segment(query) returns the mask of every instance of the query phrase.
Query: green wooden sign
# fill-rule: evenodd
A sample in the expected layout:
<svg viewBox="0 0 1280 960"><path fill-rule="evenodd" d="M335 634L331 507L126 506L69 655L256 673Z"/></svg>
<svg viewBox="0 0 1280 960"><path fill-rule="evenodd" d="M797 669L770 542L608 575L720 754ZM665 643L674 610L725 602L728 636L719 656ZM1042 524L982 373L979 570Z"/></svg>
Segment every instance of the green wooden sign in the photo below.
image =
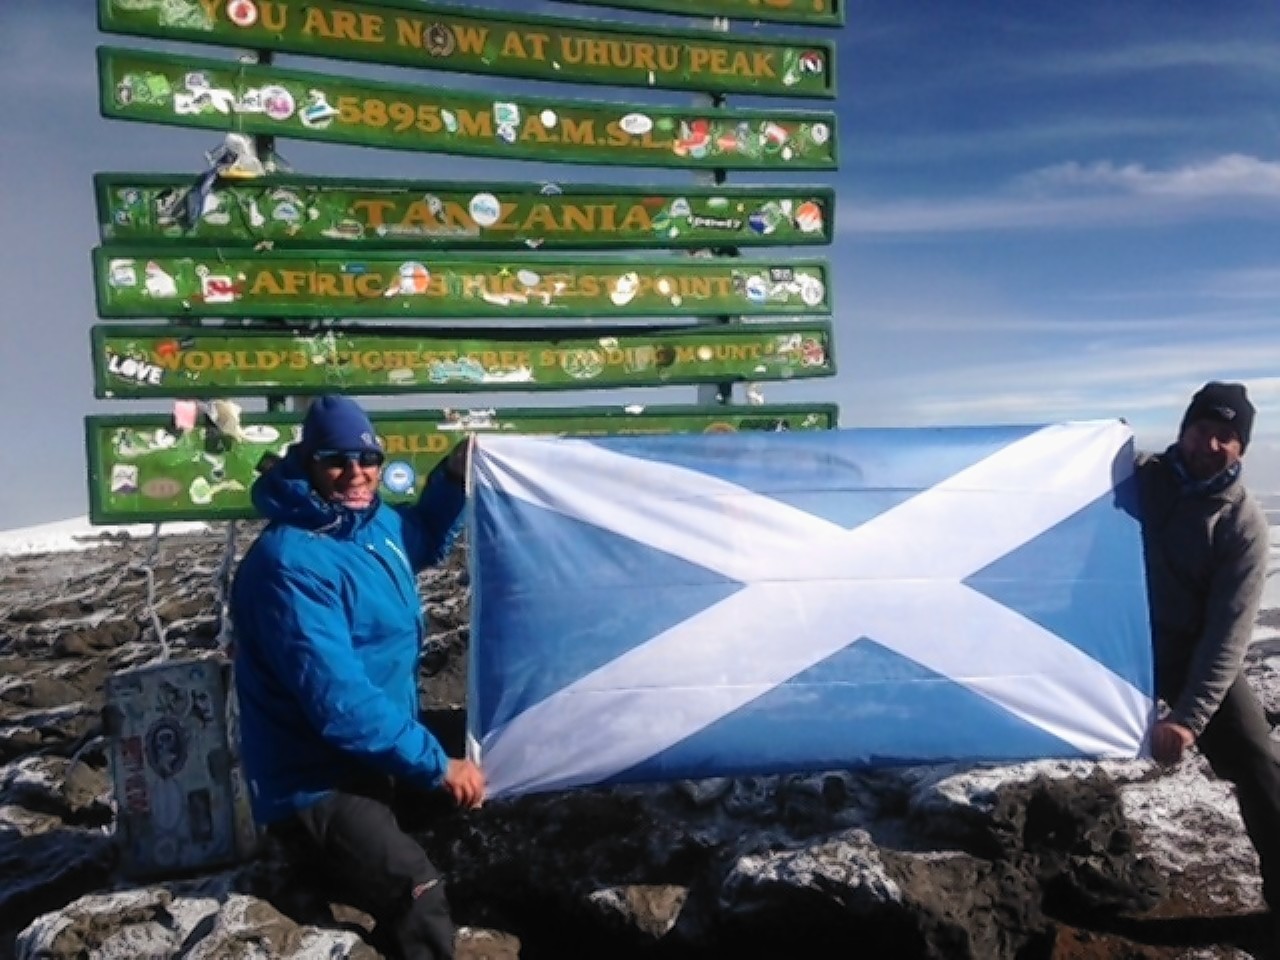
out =
<svg viewBox="0 0 1280 960"><path fill-rule="evenodd" d="M778 21L835 27L843 25L846 0L565 0L571 2L627 9L682 14L698 17L722 17L749 20Z"/></svg>
<svg viewBox="0 0 1280 960"><path fill-rule="evenodd" d="M826 261L773 259L769 260L652 255L605 259L583 255L435 254L407 260L410 254L384 251L361 253L322 251L238 251L204 248L190 249L101 247L93 252L99 313L102 317L279 317L484 318L503 317L566 318L610 316L826 315L832 311Z"/></svg>
<svg viewBox="0 0 1280 960"><path fill-rule="evenodd" d="M745 39L718 32L668 29L657 33L640 25L529 16L402 0L99 0L99 24L104 31L351 60L534 79L765 95L831 97L835 90L833 44L806 40Z"/></svg>
<svg viewBox="0 0 1280 960"><path fill-rule="evenodd" d="M98 51L101 112L105 117L399 149L546 161L692 168L774 170L834 169L836 165L835 116L832 112L741 110L570 100L425 87L142 51L101 47Z"/></svg>
<svg viewBox="0 0 1280 960"><path fill-rule="evenodd" d="M203 425L185 432L175 430L171 418L155 415L86 417L90 517L93 524L249 518L254 515L248 492L264 455L281 455L295 438L300 418L289 414L261 414L242 417L241 437L232 439ZM534 434L599 435L731 432L743 430L817 430L837 427L837 408L831 404L740 407L695 407L527 409L455 415L440 413L376 413L371 415L388 459L383 471L382 494L391 502L410 499L421 487L429 470L448 452L464 432L498 431Z"/></svg>
<svg viewBox="0 0 1280 960"><path fill-rule="evenodd" d="M101 234L106 242L269 243L276 247L304 246L496 248L725 247L830 244L836 196L830 187L644 187L424 181L360 180L294 176L219 181L204 198L192 176L112 173L94 177Z"/></svg>
<svg viewBox="0 0 1280 960"><path fill-rule="evenodd" d="M835 372L830 323L823 320L782 324L743 324L680 328L593 328L589 335L556 336L544 331L469 331L465 338L441 332L355 328L288 330L203 327L181 330L159 326L95 326L92 339L96 396L101 397L214 397L265 393L312 394L332 392L366 394L587 389L749 381L773 381L829 376Z"/></svg>

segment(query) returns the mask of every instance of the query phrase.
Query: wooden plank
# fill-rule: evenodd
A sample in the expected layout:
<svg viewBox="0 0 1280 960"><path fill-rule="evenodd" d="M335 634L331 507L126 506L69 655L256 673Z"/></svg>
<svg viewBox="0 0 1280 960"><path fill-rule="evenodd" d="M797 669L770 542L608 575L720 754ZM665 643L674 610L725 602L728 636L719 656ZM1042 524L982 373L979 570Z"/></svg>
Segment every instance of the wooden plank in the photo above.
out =
<svg viewBox="0 0 1280 960"><path fill-rule="evenodd" d="M838 28L844 24L846 0L566 0L566 2L588 4L632 10L682 14L694 17L724 17L733 19L786 22Z"/></svg>
<svg viewBox="0 0 1280 960"><path fill-rule="evenodd" d="M280 330L236 327L94 326L92 341L96 396L105 398L248 396L268 392L304 395L338 392L353 394L444 393L577 390L753 381L766 382L832 376L835 372L830 323L824 320L776 324L741 324L678 328L618 327L568 335L550 331L474 330L463 337L455 333L404 329L336 327Z"/></svg>
<svg viewBox="0 0 1280 960"><path fill-rule="evenodd" d="M301 418L292 414L256 414L242 417L244 438L231 440L204 425L183 433L174 429L171 418L162 415L90 416L85 419L90 515L94 524L239 519L254 516L248 492L264 455L281 455L295 438ZM380 493L391 503L411 499L421 488L428 472L466 431L494 431L582 436L731 432L743 430L826 430L837 426L837 407L827 404L693 407L517 409L472 413L418 412L370 413L387 456Z"/></svg>
<svg viewBox="0 0 1280 960"><path fill-rule="evenodd" d="M544 80L774 96L829 97L835 96L834 46L828 41L743 37L705 30L667 29L658 34L644 25L557 17L525 15L406 0L182 0L99 0L99 26L107 32L420 68Z"/></svg>
<svg viewBox="0 0 1280 960"><path fill-rule="evenodd" d="M796 186L637 187L598 185L382 180L287 176L218 181L204 198L199 196L198 177L101 172L94 178L101 235L109 243L255 244L269 242L275 247L423 247L461 249L711 248L830 244L835 217L835 192L830 187Z"/></svg>
<svg viewBox="0 0 1280 960"><path fill-rule="evenodd" d="M98 51L100 109L104 116L127 120L397 149L556 162L734 170L831 170L837 166L835 114L829 111L752 110L572 100L511 94L502 97L448 88L428 87L102 46Z"/></svg>
<svg viewBox="0 0 1280 960"><path fill-rule="evenodd" d="M818 260L678 257L660 254L607 258L562 254L438 254L409 261L403 252L373 251L354 257L347 251L247 251L201 248L101 248L93 252L99 315L103 317L207 317L530 318L546 320L591 317L783 316L826 315L832 312L827 262Z"/></svg>

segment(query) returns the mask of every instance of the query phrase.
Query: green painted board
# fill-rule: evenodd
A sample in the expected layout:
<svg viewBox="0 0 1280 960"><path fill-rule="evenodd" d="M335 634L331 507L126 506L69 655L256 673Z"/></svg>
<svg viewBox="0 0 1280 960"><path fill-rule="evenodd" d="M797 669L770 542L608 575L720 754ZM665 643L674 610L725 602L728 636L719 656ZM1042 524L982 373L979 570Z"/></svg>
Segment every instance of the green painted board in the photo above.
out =
<svg viewBox="0 0 1280 960"><path fill-rule="evenodd" d="M477 92L403 84L101 46L98 51L100 106L103 116L129 120L398 149L545 161L734 170L808 170L836 168L835 114L828 111L742 110L622 103L511 95L500 98Z"/></svg>
<svg viewBox="0 0 1280 960"><path fill-rule="evenodd" d="M277 248L307 246L569 249L622 247L710 248L829 244L835 216L835 193L831 188L807 186L630 187L599 185L373 180L291 176L219 181L202 201L193 176L102 173L95 177L99 223L104 242L156 242L254 244L268 241ZM189 208L194 205L200 215L190 220Z"/></svg>
<svg viewBox="0 0 1280 960"><path fill-rule="evenodd" d="M162 415L90 416L85 419L90 519L96 524L249 518L254 515L248 493L263 455L281 455L294 439L300 418L290 414L260 414L241 417L243 438L232 441L202 425L188 432L174 431L171 418ZM827 430L837 426L837 407L826 404L741 407L653 407L635 411L630 408L520 409L451 416L438 412L406 413L375 413L371 415L389 459L383 471L382 493L392 502L410 499L421 487L429 470L445 455L464 431L494 431L536 434L600 435L731 432L742 430Z"/></svg>
<svg viewBox="0 0 1280 960"><path fill-rule="evenodd" d="M436 254L425 256L385 251L351 252L98 247L93 253L99 315L103 317L206 317L531 318L826 315L832 312L827 262L815 260L712 258L657 254L606 259L584 255L499 254Z"/></svg>
<svg viewBox="0 0 1280 960"><path fill-rule="evenodd" d="M722 17L746 20L777 21L834 27L844 25L846 0L565 0L571 2L626 9L681 14L697 17Z"/></svg>
<svg viewBox="0 0 1280 960"><path fill-rule="evenodd" d="M99 26L108 32L431 69L557 81L778 96L831 97L835 93L834 44L802 38L745 38L714 31L666 29L659 34L644 25L523 15L406 0L99 0Z"/></svg>
<svg viewBox="0 0 1280 960"><path fill-rule="evenodd" d="M105 398L246 396L264 393L311 394L334 392L361 394L490 392L587 389L803 379L835 374L829 321L801 321L783 324L740 324L674 328L593 328L589 334L558 335L548 331L467 331L466 335L408 329L334 327L285 330L234 327L94 326L92 343L96 396Z"/></svg>

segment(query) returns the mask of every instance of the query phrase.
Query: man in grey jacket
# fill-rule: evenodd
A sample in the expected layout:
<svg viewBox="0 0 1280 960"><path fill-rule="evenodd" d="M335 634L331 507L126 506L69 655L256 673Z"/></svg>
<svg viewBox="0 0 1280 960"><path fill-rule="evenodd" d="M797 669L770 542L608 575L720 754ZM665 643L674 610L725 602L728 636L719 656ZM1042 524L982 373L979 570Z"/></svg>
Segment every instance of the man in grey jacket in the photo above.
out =
<svg viewBox="0 0 1280 960"><path fill-rule="evenodd" d="M1143 529L1158 692L1170 710L1151 730L1151 751L1157 761L1175 764L1191 746L1198 745L1217 775L1235 784L1244 825L1260 859L1265 898L1275 918L1280 918L1280 767L1270 741L1270 724L1242 672L1244 655L1252 635L1267 571L1270 533L1264 513L1240 481L1241 459L1250 439L1255 411L1242 384L1210 382L1194 395L1182 421L1178 439L1163 454L1140 457L1137 471L1143 516Z"/></svg>

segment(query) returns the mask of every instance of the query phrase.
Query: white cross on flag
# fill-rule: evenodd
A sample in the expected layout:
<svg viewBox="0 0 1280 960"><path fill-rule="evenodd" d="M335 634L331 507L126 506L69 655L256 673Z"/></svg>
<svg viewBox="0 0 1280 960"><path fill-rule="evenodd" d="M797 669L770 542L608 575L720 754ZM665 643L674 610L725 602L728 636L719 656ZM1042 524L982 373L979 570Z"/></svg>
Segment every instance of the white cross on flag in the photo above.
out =
<svg viewBox="0 0 1280 960"><path fill-rule="evenodd" d="M472 752L484 765L492 796L586 785L954 760L1017 760L1044 757L1133 757L1142 749L1152 707L1152 667L1140 534L1134 506L1132 434L1120 421L1029 427L869 430L583 439L481 436L475 450L470 523L473 599L468 725Z"/></svg>

